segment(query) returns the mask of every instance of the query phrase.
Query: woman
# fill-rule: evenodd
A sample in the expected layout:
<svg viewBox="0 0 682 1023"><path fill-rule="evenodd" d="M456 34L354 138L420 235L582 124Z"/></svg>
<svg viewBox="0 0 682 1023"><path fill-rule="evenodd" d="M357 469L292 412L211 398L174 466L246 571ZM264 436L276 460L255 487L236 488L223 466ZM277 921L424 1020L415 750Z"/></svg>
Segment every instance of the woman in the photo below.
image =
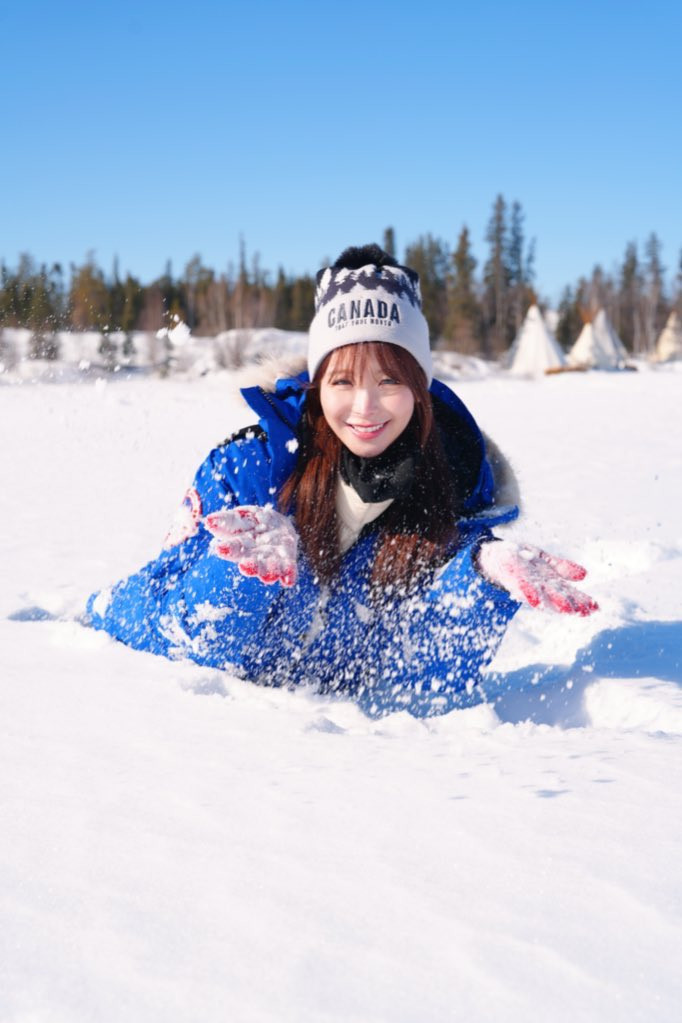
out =
<svg viewBox="0 0 682 1023"><path fill-rule="evenodd" d="M278 381L272 392L256 386L241 392L260 420L213 450L199 470L161 555L132 577L89 598L90 624L137 648L222 668L253 681L271 685L311 683L320 691L346 691L372 715L403 707L418 715L443 712L471 693L522 601L567 613L590 614L597 604L570 584L586 573L573 563L494 538L490 529L517 516L518 508L503 505L502 485L482 435L468 410L447 386L433 380L428 328L422 313L418 276L374 245L345 250L334 265L319 272L315 315L309 334L308 375Z"/></svg>

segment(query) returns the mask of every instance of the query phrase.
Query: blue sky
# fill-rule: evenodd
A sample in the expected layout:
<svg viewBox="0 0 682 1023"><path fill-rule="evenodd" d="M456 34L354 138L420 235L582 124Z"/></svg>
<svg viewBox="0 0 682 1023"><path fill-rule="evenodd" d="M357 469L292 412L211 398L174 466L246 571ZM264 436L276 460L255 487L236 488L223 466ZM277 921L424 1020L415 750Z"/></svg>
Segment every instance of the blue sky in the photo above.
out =
<svg viewBox="0 0 682 1023"><path fill-rule="evenodd" d="M265 269L312 272L347 245L381 239L385 226L394 226L399 250L427 231L454 244L463 223L469 226L477 259L486 259L485 229L496 194L523 203L527 236L536 238L537 287L543 296L555 302L561 287L600 264L612 270L630 239L642 245L652 230L662 239L669 281L677 270L682 244L682 92L679 47L682 30L682 4L675 2L491 2L357 3L168 1L91 3L27 1L0 9L3 144L0 151L0 257L12 267L23 250L44 262L81 263L90 250L108 272L116 255L121 269L150 282L171 259L175 275L195 253L219 272L238 259L240 234Z"/></svg>

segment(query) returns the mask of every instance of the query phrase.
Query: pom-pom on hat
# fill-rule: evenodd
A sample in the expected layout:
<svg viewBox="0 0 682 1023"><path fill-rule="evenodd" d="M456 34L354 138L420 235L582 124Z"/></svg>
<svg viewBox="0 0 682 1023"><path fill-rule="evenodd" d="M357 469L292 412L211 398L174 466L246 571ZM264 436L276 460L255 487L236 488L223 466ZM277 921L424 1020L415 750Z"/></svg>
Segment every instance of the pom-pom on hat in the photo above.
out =
<svg viewBox="0 0 682 1023"><path fill-rule="evenodd" d="M392 343L410 352L424 371L429 385L433 375L428 326L421 310L421 294L418 274L410 268L399 265L377 245L346 249L333 266L318 271L315 298L315 315L309 330L308 367L311 381L322 360L333 350L349 344L374 341Z"/></svg>

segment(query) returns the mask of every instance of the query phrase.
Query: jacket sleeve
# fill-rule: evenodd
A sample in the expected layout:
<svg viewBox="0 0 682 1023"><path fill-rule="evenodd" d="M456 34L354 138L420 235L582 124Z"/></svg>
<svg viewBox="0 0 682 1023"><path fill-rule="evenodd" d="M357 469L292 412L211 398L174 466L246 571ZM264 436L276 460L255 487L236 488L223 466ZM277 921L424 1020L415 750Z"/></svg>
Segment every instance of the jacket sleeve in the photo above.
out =
<svg viewBox="0 0 682 1023"><path fill-rule="evenodd" d="M212 451L198 470L159 555L134 574L106 590L92 594L87 603L86 615L88 624L137 649L173 657L188 657L202 664L223 667L230 664L238 669L257 637L280 587L265 587L257 580L244 578L234 565L211 553L211 536L203 524L205 514L238 504L272 502L269 483L269 456L262 435L244 432Z"/></svg>

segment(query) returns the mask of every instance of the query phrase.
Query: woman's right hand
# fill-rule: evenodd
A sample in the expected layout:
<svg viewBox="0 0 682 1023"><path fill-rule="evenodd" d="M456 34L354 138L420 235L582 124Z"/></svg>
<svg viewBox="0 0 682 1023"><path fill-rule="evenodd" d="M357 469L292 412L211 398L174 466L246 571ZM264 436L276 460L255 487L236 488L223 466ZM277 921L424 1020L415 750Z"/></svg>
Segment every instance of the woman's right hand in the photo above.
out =
<svg viewBox="0 0 682 1023"><path fill-rule="evenodd" d="M216 555L237 564L239 570L243 575L257 578L268 586L277 582L286 587L294 586L297 576L297 555L298 537L290 520L271 507L247 505L208 514L202 522L213 535L210 550Z"/></svg>

